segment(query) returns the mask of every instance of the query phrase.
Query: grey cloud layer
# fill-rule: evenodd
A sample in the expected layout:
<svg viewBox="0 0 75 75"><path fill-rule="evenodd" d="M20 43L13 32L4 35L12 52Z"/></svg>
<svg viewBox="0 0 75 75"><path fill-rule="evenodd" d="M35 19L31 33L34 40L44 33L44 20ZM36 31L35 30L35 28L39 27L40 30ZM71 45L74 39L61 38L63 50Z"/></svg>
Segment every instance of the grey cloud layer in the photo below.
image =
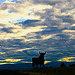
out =
<svg viewBox="0 0 75 75"><path fill-rule="evenodd" d="M29 27L42 26L40 25L44 26L48 26L43 29L45 30L29 33L28 32L27 36L21 36L24 38L29 40L31 41L23 42L23 39L11 39L4 41L5 40L1 41L0 42L1 52L7 52L1 56L0 54L1 58L0 56L1 60L3 57L3 59L8 58L14 58L19 59L17 58L25 59L29 61L31 61L31 57L39 55L38 54L39 50L42 51L46 51L47 53L45 57L46 60L52 61L56 61L62 58L67 57L75 57L75 42L74 42L75 40L75 26L72 25L75 24L75 19L74 15L75 15L74 9L75 11L75 6L73 2L75 1L71 0L62 0L64 1L60 0L33 0L31 1L35 4L40 4L51 5L52 7L52 9L46 9L42 10L46 12L43 13L38 12L40 11L34 12L35 15L38 15L42 18L39 20L28 20L24 22L16 23L15 26L21 25L23 29L26 29L26 27ZM3 31L7 33L11 33L11 30L15 29L13 28L2 28L1 31ZM25 49L23 48L31 48L31 49L20 51L16 51L20 49ZM26 0L20 0L22 1L15 0L18 2L23 3L21 2ZM0 9L6 9L5 6L2 8ZM15 9L10 8L13 10ZM44 20L43 22L41 21ZM73 29L74 31L72 31ZM51 37L48 37L49 36ZM5 49L6 48L8 49ZM10 48L12 49L9 49Z"/></svg>

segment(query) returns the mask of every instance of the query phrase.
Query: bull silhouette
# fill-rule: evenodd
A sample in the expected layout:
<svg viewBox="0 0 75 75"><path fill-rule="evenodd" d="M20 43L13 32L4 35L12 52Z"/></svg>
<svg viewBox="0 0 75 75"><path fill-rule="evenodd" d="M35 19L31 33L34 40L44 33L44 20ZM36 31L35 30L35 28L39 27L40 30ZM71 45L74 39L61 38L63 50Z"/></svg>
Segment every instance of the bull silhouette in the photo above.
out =
<svg viewBox="0 0 75 75"><path fill-rule="evenodd" d="M36 65L36 69L37 68L39 64L41 69L41 64L44 68L44 56L46 53L47 52L44 53L40 53L39 51L40 55L38 58L32 58L32 66L35 67Z"/></svg>

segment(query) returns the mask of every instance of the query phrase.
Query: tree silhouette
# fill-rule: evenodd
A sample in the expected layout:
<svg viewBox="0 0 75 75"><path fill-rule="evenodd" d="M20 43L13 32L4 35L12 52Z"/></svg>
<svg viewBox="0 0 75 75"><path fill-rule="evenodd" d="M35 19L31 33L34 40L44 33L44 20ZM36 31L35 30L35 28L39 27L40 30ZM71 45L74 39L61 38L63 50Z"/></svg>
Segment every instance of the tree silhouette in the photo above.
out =
<svg viewBox="0 0 75 75"><path fill-rule="evenodd" d="M61 66L62 67L66 67L66 66L62 61Z"/></svg>

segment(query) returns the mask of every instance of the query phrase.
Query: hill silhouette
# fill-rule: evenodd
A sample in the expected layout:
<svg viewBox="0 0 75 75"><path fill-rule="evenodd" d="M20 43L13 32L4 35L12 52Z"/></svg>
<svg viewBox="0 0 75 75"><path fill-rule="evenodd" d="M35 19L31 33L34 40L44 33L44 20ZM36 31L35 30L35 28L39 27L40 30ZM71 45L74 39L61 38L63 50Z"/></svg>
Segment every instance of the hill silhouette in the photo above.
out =
<svg viewBox="0 0 75 75"><path fill-rule="evenodd" d="M0 70L0 75L6 75L4 74L11 75L75 75L75 67L66 67L60 68L62 67L58 68L42 68L38 69L40 68L36 69L24 70Z"/></svg>
<svg viewBox="0 0 75 75"><path fill-rule="evenodd" d="M10 64L0 65L0 70L8 69L9 70L22 70L29 69L33 69L32 64L33 63L19 63L17 64ZM60 67L62 66L60 66L62 62L51 62L44 65L44 66L49 68L51 67L55 68ZM65 67L69 67L69 65L75 64L75 62L65 62L63 63L67 66ZM40 69L40 66L39 67Z"/></svg>

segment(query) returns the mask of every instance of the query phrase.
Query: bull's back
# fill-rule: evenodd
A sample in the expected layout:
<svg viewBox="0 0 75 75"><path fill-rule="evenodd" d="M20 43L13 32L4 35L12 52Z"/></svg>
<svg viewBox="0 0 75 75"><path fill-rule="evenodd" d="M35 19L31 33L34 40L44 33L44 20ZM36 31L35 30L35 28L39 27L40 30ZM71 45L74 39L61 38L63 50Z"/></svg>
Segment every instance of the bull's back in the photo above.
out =
<svg viewBox="0 0 75 75"><path fill-rule="evenodd" d="M43 64L44 62L44 60L37 58L32 58L32 63L39 64Z"/></svg>

